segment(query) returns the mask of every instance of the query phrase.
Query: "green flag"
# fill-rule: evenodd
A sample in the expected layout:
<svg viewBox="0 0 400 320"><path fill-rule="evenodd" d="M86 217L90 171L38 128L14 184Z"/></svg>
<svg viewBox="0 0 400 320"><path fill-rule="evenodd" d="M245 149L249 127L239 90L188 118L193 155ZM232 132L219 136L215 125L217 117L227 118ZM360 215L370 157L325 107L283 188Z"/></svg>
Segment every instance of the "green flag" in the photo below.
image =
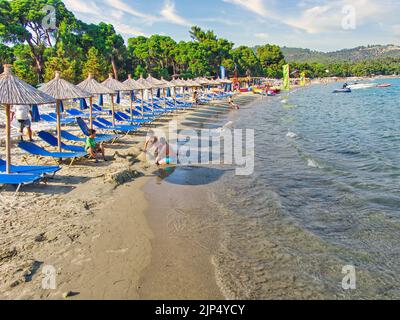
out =
<svg viewBox="0 0 400 320"><path fill-rule="evenodd" d="M300 78L300 84L301 86L305 86L306 84L306 73L304 72L302 72Z"/></svg>
<svg viewBox="0 0 400 320"><path fill-rule="evenodd" d="M290 90L290 68L289 64L283 66L283 73L284 77L283 82L283 86L284 90Z"/></svg>

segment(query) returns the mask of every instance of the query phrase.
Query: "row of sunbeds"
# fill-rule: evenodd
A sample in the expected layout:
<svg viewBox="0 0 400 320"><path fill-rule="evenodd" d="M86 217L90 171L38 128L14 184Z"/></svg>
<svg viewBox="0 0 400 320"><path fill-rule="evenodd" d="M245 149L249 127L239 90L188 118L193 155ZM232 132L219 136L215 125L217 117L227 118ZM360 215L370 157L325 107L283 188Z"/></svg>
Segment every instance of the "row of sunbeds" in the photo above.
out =
<svg viewBox="0 0 400 320"><path fill-rule="evenodd" d="M96 138L98 142L109 142L113 143L124 135L132 134L144 125L150 124L163 115L173 112L193 107L192 103L176 100L158 98L154 98L153 101L144 101L137 99L133 110L127 109L124 111L115 111L114 116L116 121L115 125L109 120L105 118L113 112L95 104L93 106L93 126L105 133L98 134ZM52 152L34 143L22 141L17 146L26 153L24 160L29 156L35 158L39 164L40 159L50 158L56 162L57 166L11 166L11 174L3 174L6 170L6 163L0 159L0 185L8 184L17 186L17 193L22 185L37 183L55 175L61 169L57 162L61 159L70 160L70 167L77 159L82 159L87 157L87 153L85 147L63 142L62 147L63 152ZM82 144L84 144L89 133L89 128L84 119L90 118L90 114L85 111L73 108L65 111L68 116L62 117L61 124L66 127L75 124L79 127L84 137L76 135L67 130L62 130L61 133L62 140ZM50 147L58 147L58 140L56 136L47 131L40 131L37 136ZM47 123L54 124L57 122L56 113L41 114L41 119ZM225 94L210 94L202 97L205 102L217 99L222 99L228 96Z"/></svg>

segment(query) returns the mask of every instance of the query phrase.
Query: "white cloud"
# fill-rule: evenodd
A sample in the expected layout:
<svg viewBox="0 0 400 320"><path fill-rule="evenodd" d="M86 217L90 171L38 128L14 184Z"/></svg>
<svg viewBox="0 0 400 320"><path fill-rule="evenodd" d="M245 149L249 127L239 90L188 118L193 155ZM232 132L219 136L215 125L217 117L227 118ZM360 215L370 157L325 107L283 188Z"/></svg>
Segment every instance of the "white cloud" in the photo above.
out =
<svg viewBox="0 0 400 320"><path fill-rule="evenodd" d="M385 17L391 16L394 10L399 10L399 4L389 3L384 5L373 0L341 0L339 1L328 1L323 4L315 5L311 7L304 8L302 12L299 16L282 19L283 22L295 28L300 29L313 34L326 32L343 30L342 26L342 22L346 15L342 10L347 6L354 7L355 13L356 28L366 24L367 23L379 23ZM301 6L305 7L307 3L303 2Z"/></svg>
<svg viewBox="0 0 400 320"><path fill-rule="evenodd" d="M122 23L116 22L114 20L113 24L116 29L117 30L123 34L131 36L145 36L147 35L140 30L139 30L133 27Z"/></svg>
<svg viewBox="0 0 400 320"><path fill-rule="evenodd" d="M255 37L262 40L268 40L269 38L269 34L265 33L257 33L256 32Z"/></svg>
<svg viewBox="0 0 400 320"><path fill-rule="evenodd" d="M400 24L396 24L398 25L393 25L392 28L393 33L394 31L395 36L400 36Z"/></svg>
<svg viewBox="0 0 400 320"><path fill-rule="evenodd" d="M92 1L84 2L80 0L64 0L64 2L68 9L69 9L84 16L86 22L97 23L101 21L113 24L116 30L121 33L130 36L134 36L145 35L142 31L134 27L124 24L120 22L123 15L123 11L117 10L111 10L108 16L104 16L104 10L102 10Z"/></svg>
<svg viewBox="0 0 400 320"><path fill-rule="evenodd" d="M205 23L214 23L229 26L239 26L243 24L243 22L241 21L231 19L217 18L199 18L195 20L196 22Z"/></svg>
<svg viewBox="0 0 400 320"><path fill-rule="evenodd" d="M178 25L187 26L191 26L194 24L192 23L186 19L178 15L175 9L175 3L169 0L166 0L163 8L160 13L163 18L167 21Z"/></svg>
<svg viewBox="0 0 400 320"><path fill-rule="evenodd" d="M67 8L75 12L91 14L100 14L101 12L100 8L98 7L94 1L86 1L84 2L80 0L64 0L64 2Z"/></svg>
<svg viewBox="0 0 400 320"><path fill-rule="evenodd" d="M265 7L263 0L223 0L224 2L234 4L240 6L245 9L263 17L268 17L270 14Z"/></svg>
<svg viewBox="0 0 400 320"><path fill-rule="evenodd" d="M152 21L156 20L156 16L146 14L139 11L135 9L131 6L120 0L105 0L105 3L109 5L111 7L117 10L121 10L131 15L148 20L149 22Z"/></svg>

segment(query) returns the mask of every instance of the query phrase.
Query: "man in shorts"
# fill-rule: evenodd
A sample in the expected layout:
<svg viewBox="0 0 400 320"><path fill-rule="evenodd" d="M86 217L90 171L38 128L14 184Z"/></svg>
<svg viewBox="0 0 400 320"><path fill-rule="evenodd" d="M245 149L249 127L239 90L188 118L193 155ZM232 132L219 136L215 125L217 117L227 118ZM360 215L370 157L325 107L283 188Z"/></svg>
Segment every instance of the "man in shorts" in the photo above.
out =
<svg viewBox="0 0 400 320"><path fill-rule="evenodd" d="M26 128L28 132L29 139L32 143L33 140L32 135L31 122L30 117L32 117L32 111L30 106L22 105L15 105L13 109L11 115L11 122L14 118L18 121L20 129L21 137L21 141L23 141L24 129Z"/></svg>

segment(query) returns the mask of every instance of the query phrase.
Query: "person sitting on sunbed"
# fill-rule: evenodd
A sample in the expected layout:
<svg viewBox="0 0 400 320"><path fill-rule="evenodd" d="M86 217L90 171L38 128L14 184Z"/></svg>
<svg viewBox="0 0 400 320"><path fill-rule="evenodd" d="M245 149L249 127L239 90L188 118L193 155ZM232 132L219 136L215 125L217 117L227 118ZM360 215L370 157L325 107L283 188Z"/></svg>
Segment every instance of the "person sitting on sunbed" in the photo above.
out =
<svg viewBox="0 0 400 320"><path fill-rule="evenodd" d="M92 158L96 160L96 163L98 163L97 154L100 153L102 154L104 161L107 161L105 157L105 150L103 144L104 143L98 144L97 144L95 139L96 137L96 131L90 128L89 132L89 136L86 141L86 146L85 148L88 153L88 155Z"/></svg>
<svg viewBox="0 0 400 320"><path fill-rule="evenodd" d="M176 155L171 147L165 138L160 138L158 142L158 139L156 138L155 137L157 145L155 153L156 161L156 165L167 165L171 164L175 162L175 157Z"/></svg>

